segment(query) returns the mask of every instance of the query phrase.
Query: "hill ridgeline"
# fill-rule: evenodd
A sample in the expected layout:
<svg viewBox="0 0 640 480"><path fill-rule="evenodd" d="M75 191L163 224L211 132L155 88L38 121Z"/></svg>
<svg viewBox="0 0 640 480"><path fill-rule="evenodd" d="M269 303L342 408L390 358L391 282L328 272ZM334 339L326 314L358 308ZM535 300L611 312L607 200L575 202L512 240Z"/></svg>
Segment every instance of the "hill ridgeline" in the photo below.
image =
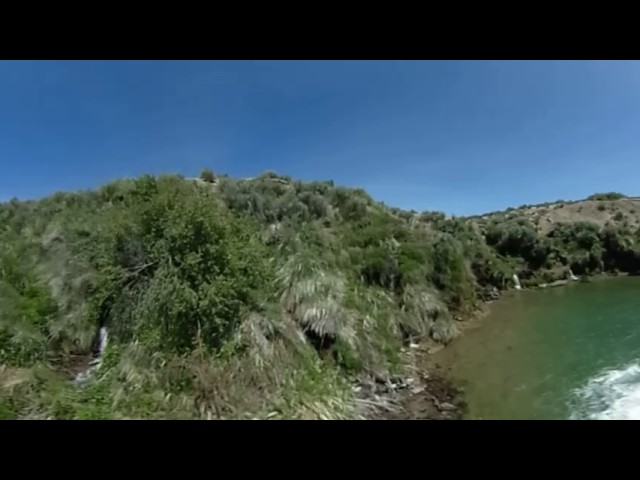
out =
<svg viewBox="0 0 640 480"><path fill-rule="evenodd" d="M531 206L470 218L450 218L439 212L409 212L387 207L360 190L336 186L331 182L305 183L272 173L240 181L205 170L199 179L165 176L118 180L93 191L59 193L38 201L10 201L0 206L0 418L111 419L230 419L253 418L335 419L393 417L425 395L434 400L439 418L456 418L459 402L442 382L420 368L423 347L450 343L482 304L520 283L523 289L601 273L636 273L640 268L640 199L602 193L583 201ZM411 397L408 405L400 391Z"/></svg>

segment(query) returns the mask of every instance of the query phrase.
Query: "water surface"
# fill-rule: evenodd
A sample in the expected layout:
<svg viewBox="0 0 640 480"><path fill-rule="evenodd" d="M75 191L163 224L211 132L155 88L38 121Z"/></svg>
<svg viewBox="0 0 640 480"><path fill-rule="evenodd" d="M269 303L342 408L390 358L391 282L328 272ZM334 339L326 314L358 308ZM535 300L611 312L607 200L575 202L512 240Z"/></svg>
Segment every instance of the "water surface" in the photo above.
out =
<svg viewBox="0 0 640 480"><path fill-rule="evenodd" d="M440 362L450 367L453 379L464 388L469 408L469 419L640 419L640 276L608 279L585 284L578 283L546 290L512 292L509 296L493 304L490 314L437 355Z"/></svg>

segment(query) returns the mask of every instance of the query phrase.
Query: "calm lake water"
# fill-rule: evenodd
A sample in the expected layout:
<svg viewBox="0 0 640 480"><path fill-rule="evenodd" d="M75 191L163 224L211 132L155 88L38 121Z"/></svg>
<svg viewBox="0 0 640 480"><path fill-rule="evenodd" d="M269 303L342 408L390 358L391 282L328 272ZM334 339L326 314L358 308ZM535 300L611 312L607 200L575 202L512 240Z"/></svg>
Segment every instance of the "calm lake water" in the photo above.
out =
<svg viewBox="0 0 640 480"><path fill-rule="evenodd" d="M492 305L491 313L437 355L439 362L451 367L451 374L455 382L464 388L471 419L640 419L640 276L608 279L585 284L577 283L547 290L515 292Z"/></svg>

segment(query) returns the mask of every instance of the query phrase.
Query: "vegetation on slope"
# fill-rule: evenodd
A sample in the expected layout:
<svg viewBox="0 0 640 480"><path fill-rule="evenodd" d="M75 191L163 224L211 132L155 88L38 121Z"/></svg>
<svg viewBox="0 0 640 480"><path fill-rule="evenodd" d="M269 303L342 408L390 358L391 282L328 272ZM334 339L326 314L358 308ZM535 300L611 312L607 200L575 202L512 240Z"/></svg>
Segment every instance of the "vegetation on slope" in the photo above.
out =
<svg viewBox="0 0 640 480"><path fill-rule="evenodd" d="M270 173L248 180L236 180L205 170L200 180L166 176L115 181L95 191L54 195L39 201L0 204L0 418L352 418L358 415L350 381L362 377L384 377L406 368L402 345L427 338L447 344L457 333L455 318L464 317L493 292L508 288L511 275L517 271L525 284L564 275L570 266L577 275L616 270L634 272L640 268L639 234L624 219L605 228L582 222L556 225L543 235L527 217L476 219L447 218L438 212L403 212L375 202L362 190L337 187L331 182L304 183ZM101 367L85 385L68 382L89 356L98 327L107 326L111 338Z"/></svg>

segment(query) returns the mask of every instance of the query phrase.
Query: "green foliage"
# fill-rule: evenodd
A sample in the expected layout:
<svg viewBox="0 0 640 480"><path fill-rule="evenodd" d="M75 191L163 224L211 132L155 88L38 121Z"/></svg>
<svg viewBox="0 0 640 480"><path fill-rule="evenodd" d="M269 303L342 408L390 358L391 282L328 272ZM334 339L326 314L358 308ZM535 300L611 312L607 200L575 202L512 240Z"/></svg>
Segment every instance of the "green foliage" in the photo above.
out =
<svg viewBox="0 0 640 480"><path fill-rule="evenodd" d="M596 272L602 270L602 257L604 251L600 242L599 231L599 227L595 224L587 222L576 222L568 224L559 224L550 232L549 236L552 240L558 257L564 264L568 264L576 274L587 274Z"/></svg>
<svg viewBox="0 0 640 480"><path fill-rule="evenodd" d="M127 198L121 207L112 209L113 222L100 227L91 241L93 253L92 264L99 273L96 300L93 304L93 314L99 324L108 324L116 338L126 341L141 339L154 343L156 348L183 351L190 349L199 335L210 348L218 348L233 332L246 311L257 307L257 292L268 279L263 248L247 223L228 215L213 202L208 192L172 178L155 179L147 177L136 182L131 201Z"/></svg>
<svg viewBox="0 0 640 480"><path fill-rule="evenodd" d="M545 242L540 240L535 229L527 219L520 218L501 222L495 222L489 225L486 234L486 240L489 245L495 248L498 253L505 256L509 256L520 257L529 262L536 269L544 263L548 254L548 247Z"/></svg>
<svg viewBox="0 0 640 480"><path fill-rule="evenodd" d="M439 212L407 212L374 202L363 190L335 186L332 181L304 183L270 172L248 180L235 180L204 169L200 179L217 184L215 188L176 176L144 177L114 181L93 192L59 193L36 202L11 201L0 206L0 418L353 418L357 414L347 377L396 374L407 367L402 344L427 338L446 344L458 334L452 315L468 314L479 300L511 285L511 275L518 273L526 286L565 277L568 265L581 275L603 270L640 271L639 236L625 222L602 229L589 223L558 224L545 236L519 212L470 219L449 217ZM87 358L99 325L108 327L110 342L99 371L81 388L68 383L68 367L76 357Z"/></svg>
<svg viewBox="0 0 640 480"><path fill-rule="evenodd" d="M597 201L606 200L618 200L616 199L626 198L626 195L616 192L609 192L605 193L597 193L593 194L588 197L587 196L587 200L599 200Z"/></svg>
<svg viewBox="0 0 640 480"><path fill-rule="evenodd" d="M420 221L427 223L432 222L444 221L446 217L444 213L440 212L436 212L424 211L426 212L422 212L419 216Z"/></svg>
<svg viewBox="0 0 640 480"><path fill-rule="evenodd" d="M216 177L212 170L208 168L206 168L202 170L200 174L200 178L204 181L210 183L214 183L216 179Z"/></svg>
<svg viewBox="0 0 640 480"><path fill-rule="evenodd" d="M430 277L435 287L442 291L447 302L455 308L460 309L473 305L474 299L474 279L463 248L460 242L449 234L444 233L438 236L432 243L433 253L433 268Z"/></svg>
<svg viewBox="0 0 640 480"><path fill-rule="evenodd" d="M638 242L638 236L627 227L619 227L607 226L600 233L600 237L604 250L603 261L605 270L615 270L632 273L637 273L640 269L640 250Z"/></svg>
<svg viewBox="0 0 640 480"><path fill-rule="evenodd" d="M29 270L23 257L29 253L26 249L22 248L16 251L7 249L0 254L0 364L15 366L27 366L46 360L49 351L48 326L57 313L57 306L51 297L48 290Z"/></svg>
<svg viewBox="0 0 640 480"><path fill-rule="evenodd" d="M10 399L8 398L0 398L0 420L14 420L18 419L18 415L14 408Z"/></svg>

